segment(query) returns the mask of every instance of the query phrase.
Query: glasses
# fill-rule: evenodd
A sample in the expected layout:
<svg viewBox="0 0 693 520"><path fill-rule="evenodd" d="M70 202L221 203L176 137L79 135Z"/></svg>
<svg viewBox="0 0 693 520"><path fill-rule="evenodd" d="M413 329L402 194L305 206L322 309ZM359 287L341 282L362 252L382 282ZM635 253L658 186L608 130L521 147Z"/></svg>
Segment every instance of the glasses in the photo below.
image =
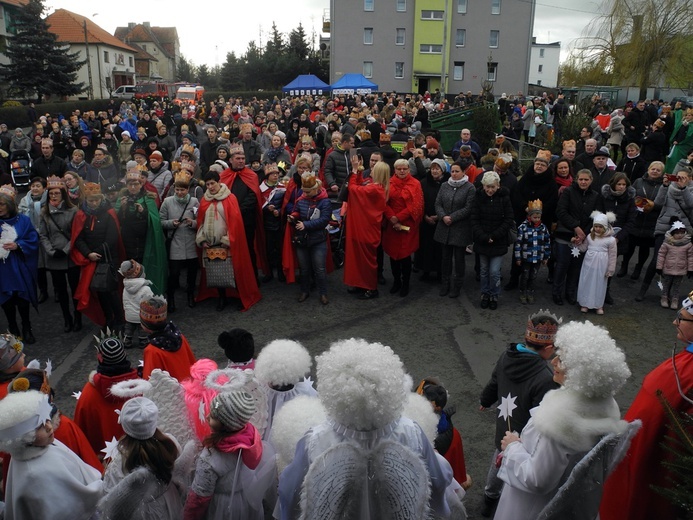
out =
<svg viewBox="0 0 693 520"><path fill-rule="evenodd" d="M682 312L681 310L677 312L676 321L680 323L681 322L693 322L693 319L686 318L682 316Z"/></svg>

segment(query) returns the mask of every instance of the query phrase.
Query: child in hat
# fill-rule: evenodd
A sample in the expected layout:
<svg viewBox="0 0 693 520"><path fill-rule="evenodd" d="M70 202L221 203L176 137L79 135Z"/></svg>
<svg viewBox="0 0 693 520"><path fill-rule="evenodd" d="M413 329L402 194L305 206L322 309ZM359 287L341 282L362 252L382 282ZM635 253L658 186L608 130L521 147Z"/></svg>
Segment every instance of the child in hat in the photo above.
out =
<svg viewBox="0 0 693 520"><path fill-rule="evenodd" d="M37 391L13 392L0 401L0 449L11 454L12 458L6 485L4 518L9 519L87 520L91 518L102 495L101 473L84 462L74 453L59 441L55 440L50 415L52 409L47 395Z"/></svg>
<svg viewBox="0 0 693 520"><path fill-rule="evenodd" d="M0 399L4 398L8 392L8 387L10 383L25 367L24 361L26 356L23 352L24 346L23 342L15 336L9 333L0 334Z"/></svg>
<svg viewBox="0 0 693 520"><path fill-rule="evenodd" d="M263 446L259 433L249 421L256 410L255 403L251 395L241 389L221 393L214 398L207 418L212 432L203 442L204 447L198 459L194 479L185 505L184 520L206 518L210 519L235 518L250 520L264 520L262 501L264 490L252 493L254 487L249 485L253 472L261 463Z"/></svg>
<svg viewBox="0 0 693 520"><path fill-rule="evenodd" d="M526 220L518 226L517 238L514 247L514 257L516 265L522 268L519 282L520 290L520 300L521 304L534 303L534 281L541 265L547 265L551 250L550 232L542 221L542 201L538 199L528 203Z"/></svg>
<svg viewBox="0 0 693 520"><path fill-rule="evenodd" d="M693 245L691 241L691 236L687 231L685 225L680 221L675 221L667 233L659 250L656 267L658 274L662 275L663 290L660 302L662 307L677 310L679 302L679 289L683 276L687 274L689 278L693 277Z"/></svg>
<svg viewBox="0 0 693 520"><path fill-rule="evenodd" d="M579 279L577 299L583 313L587 313L589 309L596 309L597 315L604 315L603 307L606 295L608 278L612 277L614 273L617 255L617 245L612 224L615 220L615 215L610 212L605 214L595 210L591 215L593 225L590 234L576 247L582 252L586 252L582 266ZM571 240L576 244L576 237Z"/></svg>
<svg viewBox="0 0 693 520"><path fill-rule="evenodd" d="M147 334L141 326L140 313L140 306L141 302L154 296L152 289L150 288L151 282L145 278L145 270L143 266L134 259L123 261L118 272L123 276L123 284L124 288L122 296L125 319L125 324L123 334L123 341L126 349L135 347L144 348L148 342L147 338ZM137 342L133 344L133 338L137 331Z"/></svg>
<svg viewBox="0 0 693 520"><path fill-rule="evenodd" d="M255 370L255 347L253 335L247 330L240 328L234 328L230 330L220 333L217 340L219 347L223 349L228 360L228 368L234 368L244 370L246 369Z"/></svg>

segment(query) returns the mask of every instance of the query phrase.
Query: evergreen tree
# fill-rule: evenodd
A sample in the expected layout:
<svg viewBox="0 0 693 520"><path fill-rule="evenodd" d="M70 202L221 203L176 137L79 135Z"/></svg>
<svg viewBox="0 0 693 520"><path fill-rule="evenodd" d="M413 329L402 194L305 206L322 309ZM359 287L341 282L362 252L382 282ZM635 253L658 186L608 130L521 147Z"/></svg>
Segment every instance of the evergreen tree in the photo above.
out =
<svg viewBox="0 0 693 520"><path fill-rule="evenodd" d="M57 36L49 31L49 26L42 17L44 10L43 0L29 0L27 4L18 9L9 29L14 35L9 37L5 54L9 60L9 64L0 66L0 74L9 85L9 93L23 96L35 95L39 100L45 95L69 96L78 94L84 91L85 87L84 83L77 83L77 72L86 62L79 60L79 53L70 53L68 49L57 43Z"/></svg>
<svg viewBox="0 0 693 520"><path fill-rule="evenodd" d="M176 75L177 81L192 82L195 76L195 68L194 64L188 61L182 54L176 68Z"/></svg>
<svg viewBox="0 0 693 520"><path fill-rule="evenodd" d="M196 81L198 83L209 88L210 82L210 72L208 67L206 64L202 64L197 68Z"/></svg>
<svg viewBox="0 0 693 520"><path fill-rule="evenodd" d="M234 52L227 53L226 61L222 67L220 73L220 78L221 88L228 90L239 90L245 88L244 79L244 65L242 61L236 57ZM249 47L254 46L254 42L250 41Z"/></svg>

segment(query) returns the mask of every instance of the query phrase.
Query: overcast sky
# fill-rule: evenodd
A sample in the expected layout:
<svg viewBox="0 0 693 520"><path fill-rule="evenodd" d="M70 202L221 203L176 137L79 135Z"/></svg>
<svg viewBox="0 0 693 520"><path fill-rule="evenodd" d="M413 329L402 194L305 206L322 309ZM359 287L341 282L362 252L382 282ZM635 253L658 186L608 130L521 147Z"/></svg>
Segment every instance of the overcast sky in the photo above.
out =
<svg viewBox="0 0 693 520"><path fill-rule="evenodd" d="M118 26L127 26L128 22L149 22L155 26L175 26L179 35L181 54L197 65L205 63L211 67L223 64L227 53L233 51L239 56L245 52L249 41L266 43L274 20L280 32L287 34L301 22L309 39L313 31L319 36L322 28L322 18L329 5L329 0L269 0L220 2L216 0L179 1L175 0L121 0L105 2L95 2L91 0L44 0L48 12L62 8L90 18L98 25L112 34ZM539 43L562 41L562 60L567 56L570 47L596 15L603 0L588 0L580 4L574 0L537 0L534 34Z"/></svg>

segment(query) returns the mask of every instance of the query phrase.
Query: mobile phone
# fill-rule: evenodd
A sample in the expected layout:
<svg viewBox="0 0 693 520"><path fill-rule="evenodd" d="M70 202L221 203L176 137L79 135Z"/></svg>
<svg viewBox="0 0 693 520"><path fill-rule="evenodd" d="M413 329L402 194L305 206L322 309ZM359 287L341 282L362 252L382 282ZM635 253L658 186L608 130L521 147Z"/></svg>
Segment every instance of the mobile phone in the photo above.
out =
<svg viewBox="0 0 693 520"><path fill-rule="evenodd" d="M669 174L667 174L666 177L670 182L677 182L678 180L678 179L677 175Z"/></svg>
<svg viewBox="0 0 693 520"><path fill-rule="evenodd" d="M358 152L359 151L355 148L351 148L349 151L349 157L350 161L354 159L353 158L357 156Z"/></svg>

